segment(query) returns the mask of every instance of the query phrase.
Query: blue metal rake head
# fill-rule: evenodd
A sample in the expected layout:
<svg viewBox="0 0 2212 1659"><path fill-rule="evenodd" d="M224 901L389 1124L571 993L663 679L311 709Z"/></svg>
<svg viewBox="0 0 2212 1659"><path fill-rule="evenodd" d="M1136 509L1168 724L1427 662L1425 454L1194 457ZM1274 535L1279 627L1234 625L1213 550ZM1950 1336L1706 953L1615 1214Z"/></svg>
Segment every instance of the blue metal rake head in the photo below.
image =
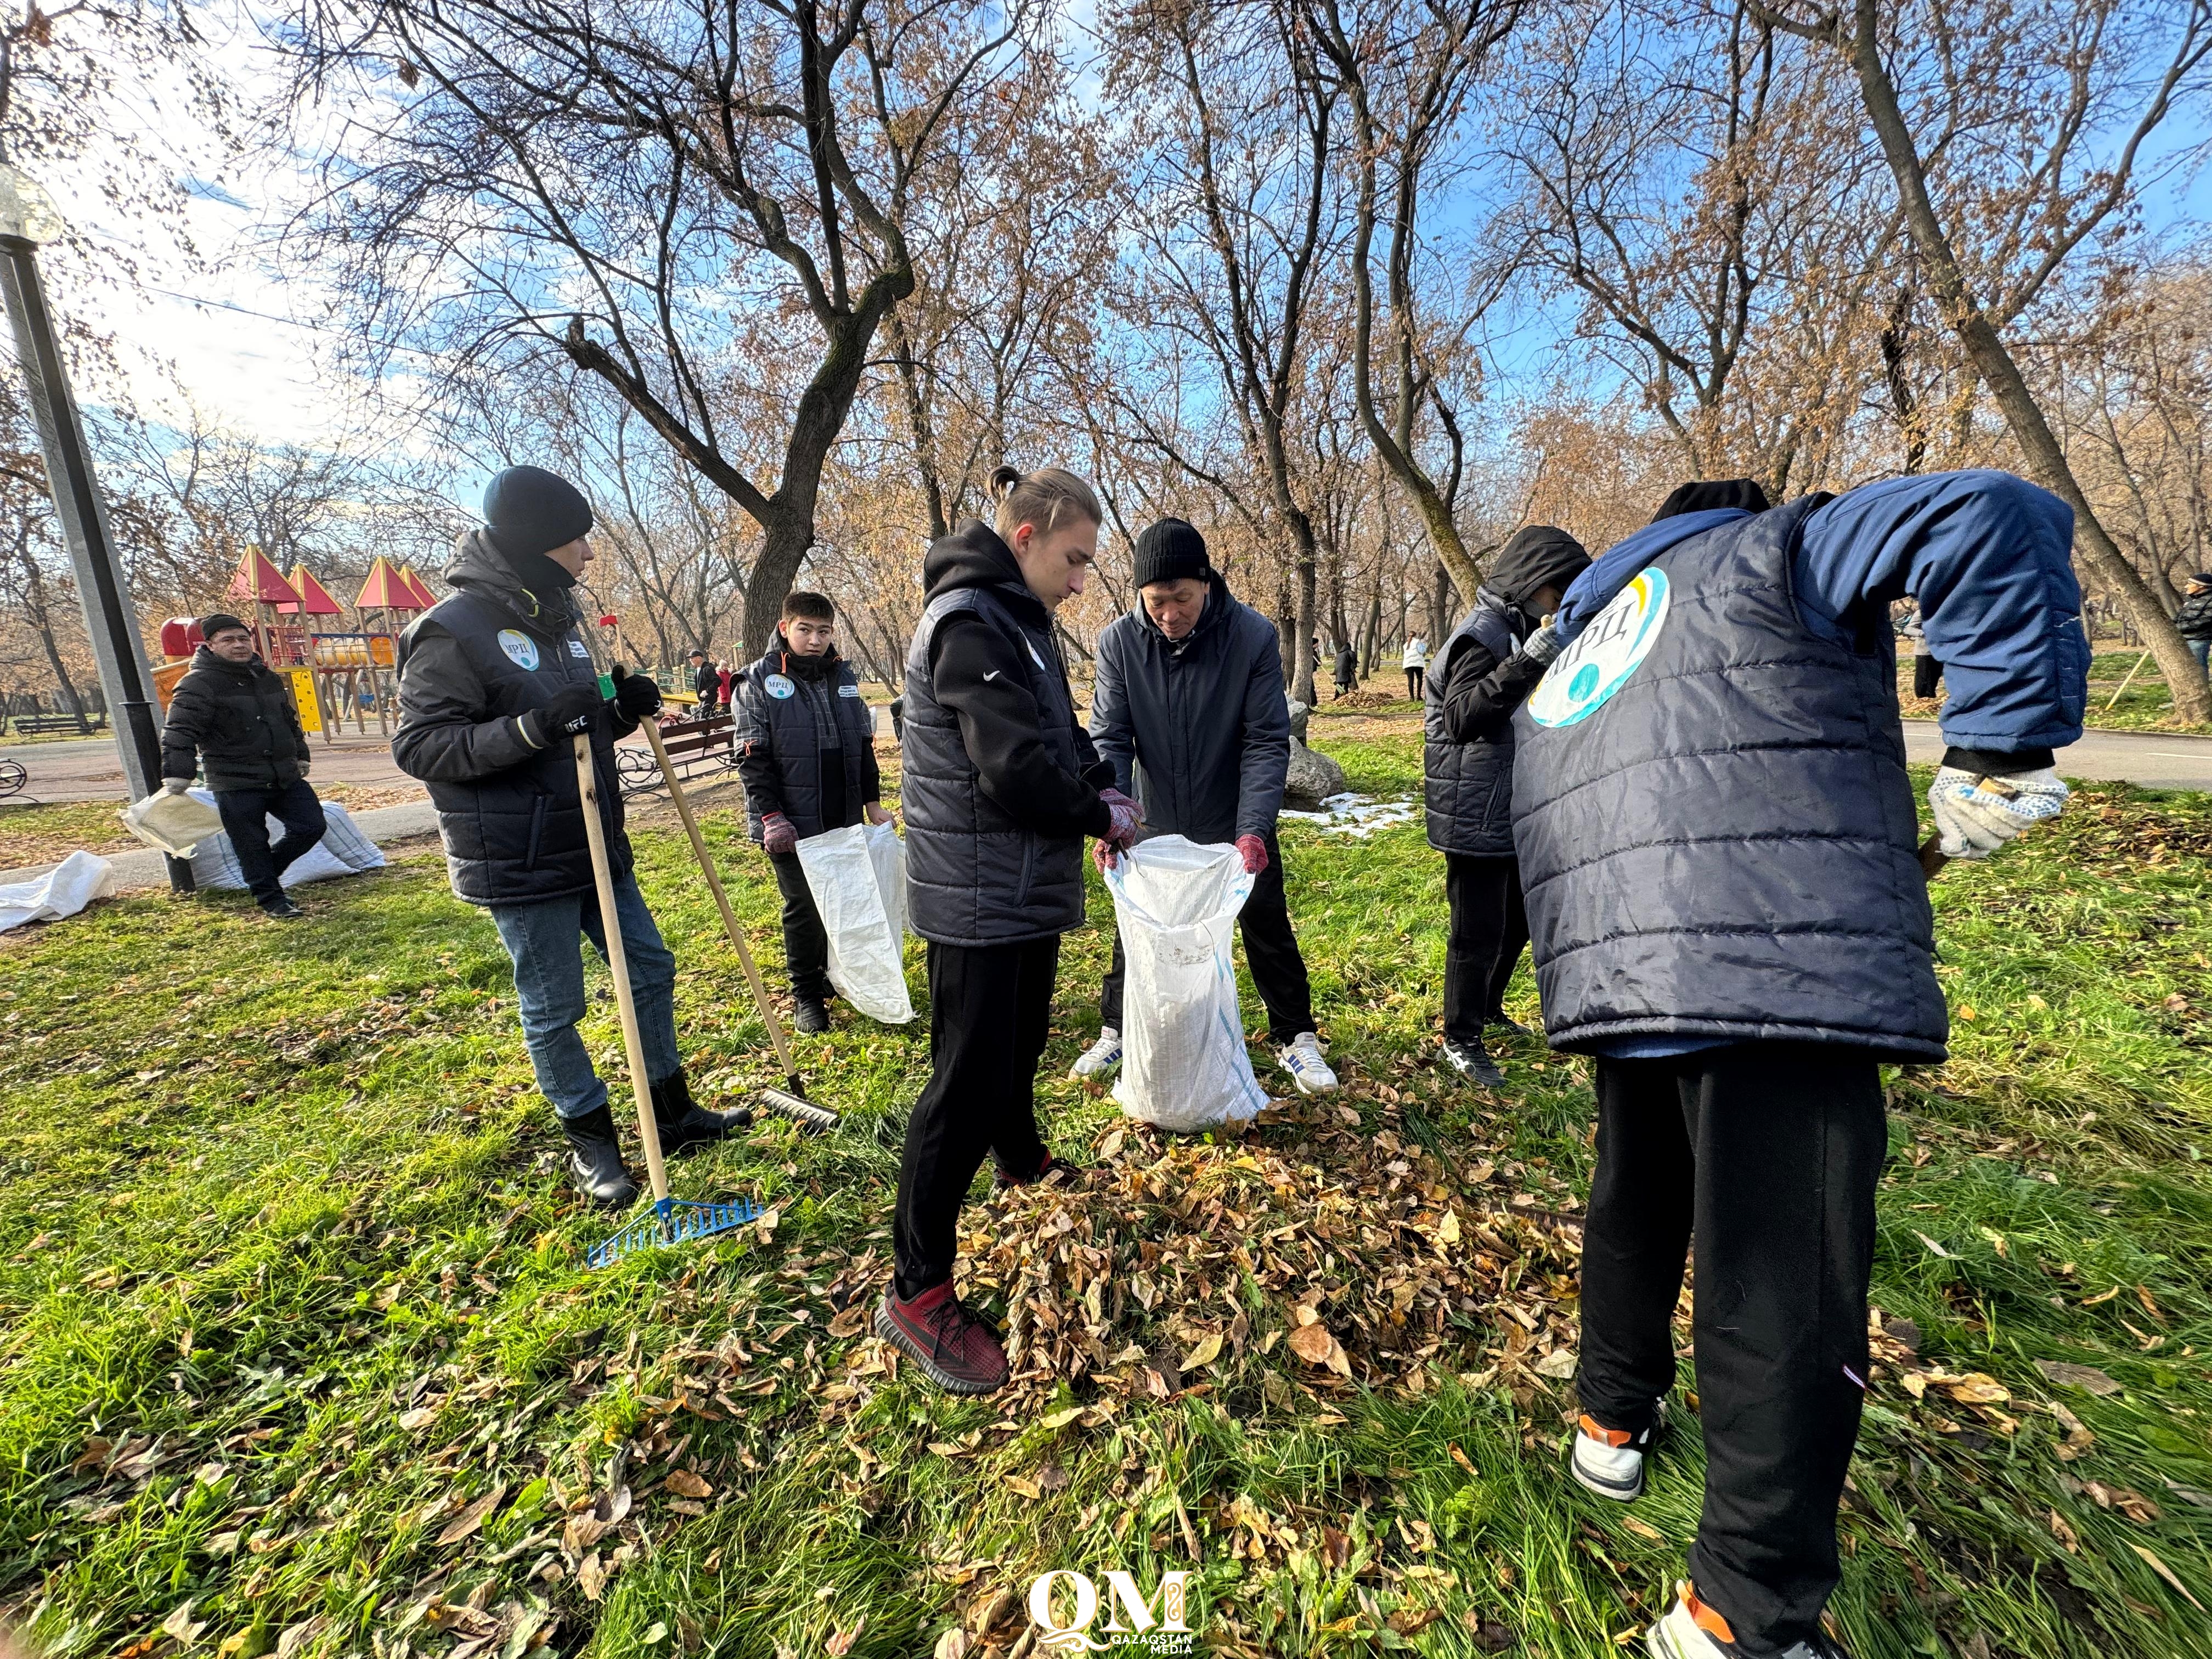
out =
<svg viewBox="0 0 2212 1659"><path fill-rule="evenodd" d="M760 1218L762 1208L750 1200L724 1203L679 1200L671 1197L656 1200L650 1213L640 1217L587 1252L587 1267L597 1269L642 1249L668 1247L737 1230Z"/></svg>

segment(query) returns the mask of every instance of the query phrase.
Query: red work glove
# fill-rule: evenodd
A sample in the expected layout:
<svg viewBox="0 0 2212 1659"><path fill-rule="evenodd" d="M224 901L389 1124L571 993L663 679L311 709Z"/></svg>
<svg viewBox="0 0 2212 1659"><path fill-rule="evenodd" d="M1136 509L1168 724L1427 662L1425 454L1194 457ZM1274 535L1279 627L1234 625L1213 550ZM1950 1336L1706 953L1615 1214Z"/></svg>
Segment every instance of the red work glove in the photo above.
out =
<svg viewBox="0 0 2212 1659"><path fill-rule="evenodd" d="M1258 835L1246 834L1237 838L1235 844L1243 857L1246 874L1255 876L1264 872L1267 866L1269 860L1264 839Z"/></svg>
<svg viewBox="0 0 2212 1659"><path fill-rule="evenodd" d="M782 855L794 852L799 837L794 826L782 812L772 812L765 815L763 821L764 849L772 855Z"/></svg>

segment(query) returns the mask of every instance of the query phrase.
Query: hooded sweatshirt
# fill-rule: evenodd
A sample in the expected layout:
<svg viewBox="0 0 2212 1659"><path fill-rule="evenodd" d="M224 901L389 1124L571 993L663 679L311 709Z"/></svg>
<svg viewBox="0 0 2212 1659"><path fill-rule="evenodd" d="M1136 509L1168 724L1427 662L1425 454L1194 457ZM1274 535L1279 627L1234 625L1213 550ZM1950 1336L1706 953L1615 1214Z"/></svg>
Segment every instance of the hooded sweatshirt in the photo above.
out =
<svg viewBox="0 0 2212 1659"><path fill-rule="evenodd" d="M1461 743L1500 737L1512 714L1541 677L1546 666L1514 653L1502 658L1463 634L1450 641L1433 673L1441 673L1444 736ZM1548 586L1564 592L1590 562L1581 544L1564 531L1537 525L1517 532L1500 553L1476 601L1502 614L1516 648L1542 620L1528 606L1534 595Z"/></svg>

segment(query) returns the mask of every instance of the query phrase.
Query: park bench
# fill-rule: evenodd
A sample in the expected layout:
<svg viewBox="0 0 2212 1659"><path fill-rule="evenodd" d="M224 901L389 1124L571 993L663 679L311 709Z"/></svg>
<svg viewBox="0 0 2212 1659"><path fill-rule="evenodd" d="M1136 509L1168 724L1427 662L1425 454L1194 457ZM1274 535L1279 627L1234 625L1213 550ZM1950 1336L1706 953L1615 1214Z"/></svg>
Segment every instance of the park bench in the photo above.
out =
<svg viewBox="0 0 2212 1659"><path fill-rule="evenodd" d="M106 728L106 714L98 713L87 714L82 726L78 716L64 714L38 714L15 716L12 722L14 732L21 736L37 736L88 731L95 734Z"/></svg>
<svg viewBox="0 0 2212 1659"><path fill-rule="evenodd" d="M703 719L678 720L663 724L659 729L663 744L682 781L690 782L699 775L718 773L735 767L737 758L731 742L732 717L720 711ZM651 748L624 744L617 750L617 769L625 794L641 794L659 791L665 786L659 767Z"/></svg>

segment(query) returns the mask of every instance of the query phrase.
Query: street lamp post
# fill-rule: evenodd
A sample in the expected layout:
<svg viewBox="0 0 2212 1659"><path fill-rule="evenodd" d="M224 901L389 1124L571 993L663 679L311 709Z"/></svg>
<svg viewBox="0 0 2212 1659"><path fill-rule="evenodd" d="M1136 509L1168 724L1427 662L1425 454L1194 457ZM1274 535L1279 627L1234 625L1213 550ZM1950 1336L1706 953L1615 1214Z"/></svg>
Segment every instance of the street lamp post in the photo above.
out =
<svg viewBox="0 0 2212 1659"><path fill-rule="evenodd" d="M15 169L0 163L0 282L62 534L71 557L86 624L131 799L143 799L161 787L160 739L149 667L124 569L117 560L80 418L69 384L36 262L36 248L62 234L64 222L43 188ZM190 863L170 856L166 861L173 890L189 893L193 888Z"/></svg>

